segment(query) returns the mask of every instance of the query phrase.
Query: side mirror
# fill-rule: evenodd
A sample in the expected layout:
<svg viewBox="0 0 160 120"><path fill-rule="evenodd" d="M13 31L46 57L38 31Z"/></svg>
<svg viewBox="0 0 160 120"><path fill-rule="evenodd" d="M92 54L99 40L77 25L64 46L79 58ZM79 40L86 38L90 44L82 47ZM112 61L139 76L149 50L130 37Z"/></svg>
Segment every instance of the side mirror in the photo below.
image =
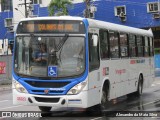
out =
<svg viewBox="0 0 160 120"><path fill-rule="evenodd" d="M98 44L98 36L96 35L92 35L93 46L96 47Z"/></svg>

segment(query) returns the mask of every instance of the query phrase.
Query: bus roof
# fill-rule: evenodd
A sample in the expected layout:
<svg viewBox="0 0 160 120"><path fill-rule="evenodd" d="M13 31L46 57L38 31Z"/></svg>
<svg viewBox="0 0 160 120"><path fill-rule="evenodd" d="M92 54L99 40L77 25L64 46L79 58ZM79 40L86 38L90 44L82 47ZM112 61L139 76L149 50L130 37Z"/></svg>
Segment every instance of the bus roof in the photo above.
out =
<svg viewBox="0 0 160 120"><path fill-rule="evenodd" d="M151 36L152 38L153 34L151 29L147 30L137 28L121 25L108 22L101 21L97 20L89 19L88 18L89 26L95 28L100 28L104 29L117 31L127 33L131 33L137 35L142 35Z"/></svg>
<svg viewBox="0 0 160 120"><path fill-rule="evenodd" d="M27 18L20 20L23 21L38 20L78 20L82 21L86 19L87 19L90 27L95 28L100 28L109 30L120 31L126 33L131 33L136 35L140 35L151 36L152 38L153 34L151 29L147 30L145 30L137 28L126 26L112 23L108 22L106 22L98 20L91 19L79 17L67 16L57 16L55 17L43 17Z"/></svg>
<svg viewBox="0 0 160 120"><path fill-rule="evenodd" d="M20 21L34 20L79 20L81 21L87 18L78 17L66 16L53 16L49 17L39 17L29 18L25 18Z"/></svg>

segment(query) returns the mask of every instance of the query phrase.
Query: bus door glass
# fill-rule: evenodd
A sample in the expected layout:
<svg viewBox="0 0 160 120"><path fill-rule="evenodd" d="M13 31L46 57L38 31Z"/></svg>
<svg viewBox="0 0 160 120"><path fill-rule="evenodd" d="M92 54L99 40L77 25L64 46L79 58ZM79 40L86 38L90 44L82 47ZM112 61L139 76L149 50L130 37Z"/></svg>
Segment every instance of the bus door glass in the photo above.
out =
<svg viewBox="0 0 160 120"><path fill-rule="evenodd" d="M95 104L99 102L99 99L93 99L93 94L94 94L94 98L100 98L100 94L98 94L99 92L99 87L101 83L100 80L100 71L99 69L100 65L99 50L99 46L98 33L94 33L96 32L92 33L89 33L88 37L89 45L89 71L88 82L89 80L88 88L92 90L93 91L95 92L92 94L89 94L88 99L89 97L91 102L92 100L92 103L96 103Z"/></svg>
<svg viewBox="0 0 160 120"><path fill-rule="evenodd" d="M99 49L98 44L99 46L98 41L98 35L91 33L89 33L89 70L91 71L99 68L99 63L100 65L99 60Z"/></svg>

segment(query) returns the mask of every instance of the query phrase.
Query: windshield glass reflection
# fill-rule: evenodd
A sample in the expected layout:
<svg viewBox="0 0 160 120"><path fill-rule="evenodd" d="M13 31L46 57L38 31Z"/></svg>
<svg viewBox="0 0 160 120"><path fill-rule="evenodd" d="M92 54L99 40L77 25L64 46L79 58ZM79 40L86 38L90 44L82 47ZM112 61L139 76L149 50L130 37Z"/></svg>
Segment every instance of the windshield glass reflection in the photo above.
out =
<svg viewBox="0 0 160 120"><path fill-rule="evenodd" d="M48 77L48 67L51 66L56 66L57 68L57 77L67 77L79 75L83 73L85 69L85 58L84 41L84 37L70 37L67 35L60 37L44 37L38 36L40 37L34 36L30 37L26 36L20 36L16 38L16 43L15 41L16 46L15 51L15 56L14 65L15 69L14 69L17 74L30 76L35 77Z"/></svg>

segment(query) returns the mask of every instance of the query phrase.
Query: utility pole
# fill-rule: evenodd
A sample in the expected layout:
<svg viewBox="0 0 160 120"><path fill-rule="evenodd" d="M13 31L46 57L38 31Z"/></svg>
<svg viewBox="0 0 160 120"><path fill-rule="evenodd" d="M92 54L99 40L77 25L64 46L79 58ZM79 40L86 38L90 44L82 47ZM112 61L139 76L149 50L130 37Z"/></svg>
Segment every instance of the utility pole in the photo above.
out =
<svg viewBox="0 0 160 120"><path fill-rule="evenodd" d="M19 4L17 4L21 6L24 5L25 9L25 16L27 19L28 15L27 7L30 7L26 5L33 4L33 0L30 0L29 4L28 2L27 4L27 0L24 0L24 3Z"/></svg>
<svg viewBox="0 0 160 120"><path fill-rule="evenodd" d="M24 0L25 10L25 17L27 18L28 17L27 10L27 5L26 0Z"/></svg>
<svg viewBox="0 0 160 120"><path fill-rule="evenodd" d="M86 5L85 16L86 18L90 18L90 0L86 0Z"/></svg>
<svg viewBox="0 0 160 120"><path fill-rule="evenodd" d="M158 0L158 13L160 13L160 0Z"/></svg>

